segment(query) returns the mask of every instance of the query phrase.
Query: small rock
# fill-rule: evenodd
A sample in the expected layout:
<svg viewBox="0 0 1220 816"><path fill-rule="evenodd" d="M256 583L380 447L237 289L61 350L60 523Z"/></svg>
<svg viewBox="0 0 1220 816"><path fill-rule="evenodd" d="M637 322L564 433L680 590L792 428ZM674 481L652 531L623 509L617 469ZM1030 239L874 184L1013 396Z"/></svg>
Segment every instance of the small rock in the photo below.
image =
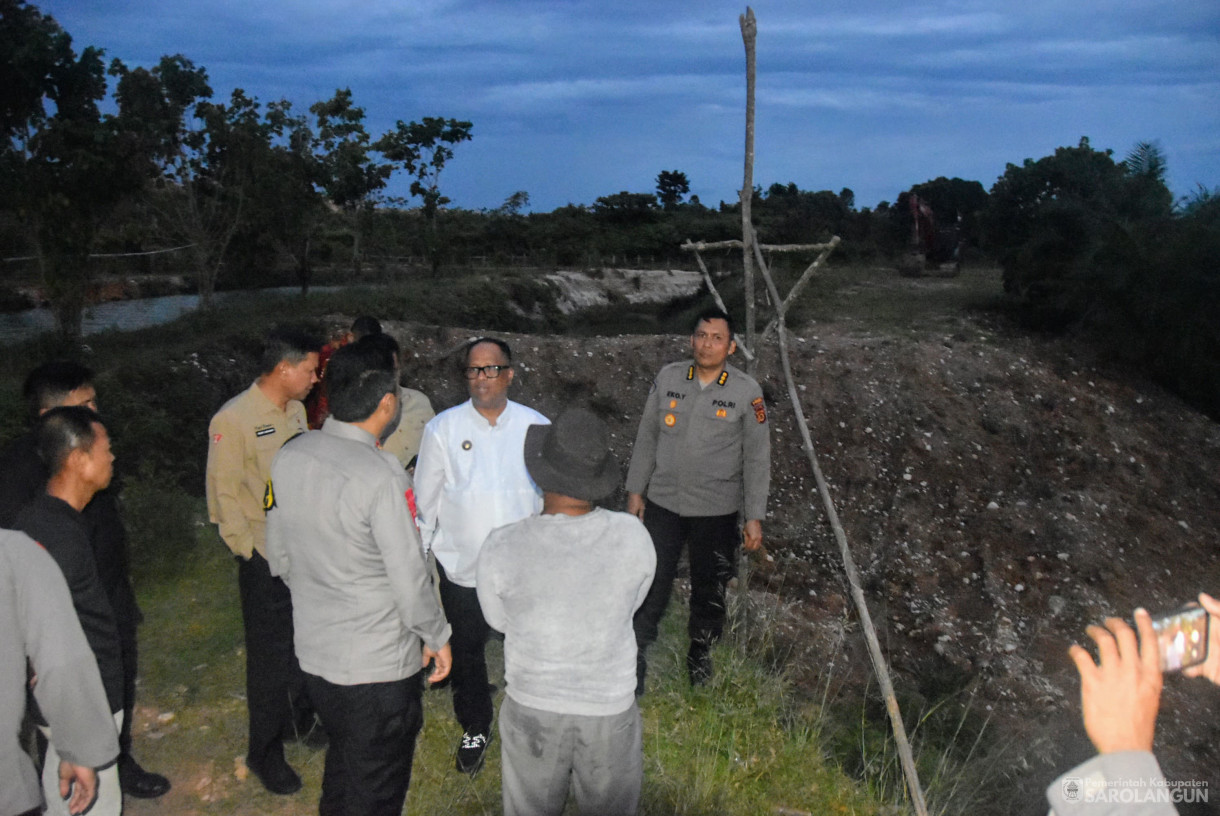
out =
<svg viewBox="0 0 1220 816"><path fill-rule="evenodd" d="M993 511L999 509L999 504L993 500L988 503L987 509Z"/></svg>

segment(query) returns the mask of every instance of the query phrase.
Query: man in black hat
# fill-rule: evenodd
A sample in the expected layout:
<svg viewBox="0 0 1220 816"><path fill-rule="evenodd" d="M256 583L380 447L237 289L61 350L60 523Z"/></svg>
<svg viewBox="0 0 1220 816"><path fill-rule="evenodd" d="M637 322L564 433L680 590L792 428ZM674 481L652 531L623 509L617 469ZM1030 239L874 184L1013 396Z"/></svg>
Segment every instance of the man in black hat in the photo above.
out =
<svg viewBox="0 0 1220 816"><path fill-rule="evenodd" d="M655 549L642 523L632 515L593 506L594 501L610 495L621 482L621 471L609 448L609 432L604 422L584 409L569 409L552 425L532 425L527 432L524 449L529 475L543 492L542 513L494 530L482 546L477 565L477 593L487 624L505 634L506 696L500 711L503 804L505 816L542 816L563 813L570 780L581 812L608 815L637 813L643 775L642 724L635 698L636 643L631 619L649 591L656 563Z"/></svg>

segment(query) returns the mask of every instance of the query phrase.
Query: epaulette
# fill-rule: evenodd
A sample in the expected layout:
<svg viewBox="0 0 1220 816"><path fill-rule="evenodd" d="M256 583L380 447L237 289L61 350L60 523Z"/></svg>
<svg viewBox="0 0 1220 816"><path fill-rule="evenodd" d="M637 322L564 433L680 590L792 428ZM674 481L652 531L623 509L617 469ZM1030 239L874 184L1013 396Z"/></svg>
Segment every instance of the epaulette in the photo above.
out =
<svg viewBox="0 0 1220 816"><path fill-rule="evenodd" d="M276 507L276 503L273 488L272 479L267 479L263 501L263 508L265 513Z"/></svg>

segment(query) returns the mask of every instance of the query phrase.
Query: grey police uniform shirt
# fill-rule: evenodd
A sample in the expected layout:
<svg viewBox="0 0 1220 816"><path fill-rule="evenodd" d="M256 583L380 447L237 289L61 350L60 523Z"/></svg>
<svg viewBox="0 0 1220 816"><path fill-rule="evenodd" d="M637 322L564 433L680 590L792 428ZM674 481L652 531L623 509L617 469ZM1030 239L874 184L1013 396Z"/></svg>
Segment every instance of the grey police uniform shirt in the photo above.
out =
<svg viewBox="0 0 1220 816"><path fill-rule="evenodd" d="M406 500L410 478L393 456L377 449L371 433L329 417L320 431L310 431L284 445L272 463L267 530L267 554L271 572L282 577L292 594L295 648L302 670L340 686L398 681L421 671L421 641L436 651L448 642L451 631L432 589L430 574Z"/></svg>
<svg viewBox="0 0 1220 816"><path fill-rule="evenodd" d="M1199 788L1171 787L1167 782L1153 754L1145 751L1124 751L1096 756L1056 779L1045 791L1051 809L1048 816L1111 816L1116 813L1125 816L1175 816L1178 812L1173 803L1175 793L1184 801L1190 801L1189 795L1199 792Z"/></svg>
<svg viewBox="0 0 1220 816"><path fill-rule="evenodd" d="M61 757L72 763L95 768L109 765L118 755L118 735L96 662L77 618L66 581L53 558L23 533L0 529L0 813L23 813L41 805L41 786L33 765L17 739L26 702L27 655L38 677L32 693L52 729L52 739Z"/></svg>
<svg viewBox="0 0 1220 816"><path fill-rule="evenodd" d="M639 426L626 483L628 492L645 495L650 501L681 516L719 516L742 510L746 520L764 518L770 478L770 449L768 419L760 385L752 378L729 364L716 380L701 388L692 359L664 366L654 381Z"/></svg>

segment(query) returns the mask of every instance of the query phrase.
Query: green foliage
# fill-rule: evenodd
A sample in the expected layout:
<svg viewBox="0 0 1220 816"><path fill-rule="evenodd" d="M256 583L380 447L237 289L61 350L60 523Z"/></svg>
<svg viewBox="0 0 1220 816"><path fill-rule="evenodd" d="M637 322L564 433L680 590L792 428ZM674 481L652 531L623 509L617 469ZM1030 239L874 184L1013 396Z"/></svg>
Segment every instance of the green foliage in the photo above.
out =
<svg viewBox="0 0 1220 816"><path fill-rule="evenodd" d="M390 165L376 163L369 154L372 149L369 136L364 127L364 109L355 105L350 88L337 89L331 100L320 101L309 107L317 119L317 137L320 150L322 175L320 182L331 202L341 209L352 211L366 204L372 194L384 187L392 169Z"/></svg>
<svg viewBox="0 0 1220 816"><path fill-rule="evenodd" d="M593 205L593 213L605 223L623 226L635 226L654 223L658 220L656 197L650 194L622 191L615 194L599 197Z"/></svg>
<svg viewBox="0 0 1220 816"><path fill-rule="evenodd" d="M669 211L674 209L690 191L690 185L685 173L676 170L672 171L661 171L658 175L656 180L657 198L660 202L663 209Z"/></svg>
<svg viewBox="0 0 1220 816"><path fill-rule="evenodd" d="M5 0L0 7L0 43L5 46L6 71L0 104L0 203L21 216L38 251L42 273L63 335L78 338L90 270L88 259L95 231L107 211L141 183L137 149L114 116L101 116L97 103L105 96L106 82L101 50L88 46L78 56L72 48L72 38L50 17L20 0Z"/></svg>
<svg viewBox="0 0 1220 816"><path fill-rule="evenodd" d="M1166 161L1155 143L1139 142L1124 161L1115 163L1110 151L1097 151L1084 139L1075 147L1060 147L1053 155L1008 168L992 189L992 206L988 216L989 239L1003 266L1005 290L1018 314L1032 325L1054 329L1080 329L1099 340L1117 359L1134 364L1212 415L1220 416L1220 372L1215 351L1220 344L1220 284L1215 261L1220 251L1220 220L1205 194L1175 214L1164 180Z"/></svg>
<svg viewBox="0 0 1220 816"><path fill-rule="evenodd" d="M413 178L409 192L422 200L424 217L428 225L426 242L433 273L438 273L443 260L444 243L439 230L438 218L441 207L450 201L440 193L439 178L447 161L454 156L452 146L471 139L472 122L436 117L424 117L423 121L406 124L399 119L394 130L385 134L372 146L390 161L399 164ZM522 203L518 200L513 206L519 209ZM521 193L527 204L529 194Z"/></svg>
<svg viewBox="0 0 1220 816"><path fill-rule="evenodd" d="M134 583L141 584L165 581L181 573L197 554L195 550L200 524L199 502L180 488L155 478L142 475L124 482L122 493L122 512L128 535Z"/></svg>

